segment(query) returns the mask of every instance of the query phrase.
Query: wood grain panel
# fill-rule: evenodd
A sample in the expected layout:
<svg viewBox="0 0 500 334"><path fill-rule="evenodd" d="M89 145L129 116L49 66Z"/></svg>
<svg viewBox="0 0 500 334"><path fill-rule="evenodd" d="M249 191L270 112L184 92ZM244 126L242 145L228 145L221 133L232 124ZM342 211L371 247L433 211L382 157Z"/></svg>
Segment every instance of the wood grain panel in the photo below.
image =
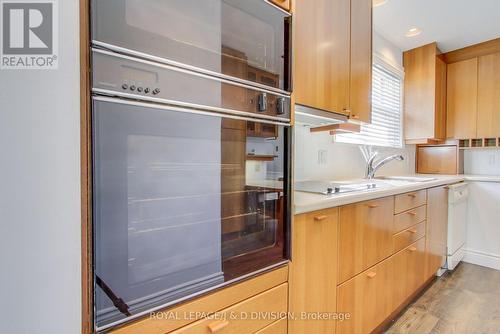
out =
<svg viewBox="0 0 500 334"><path fill-rule="evenodd" d="M426 194L426 189L422 190L398 195L395 196L395 209L394 213L397 214L423 205L427 203Z"/></svg>
<svg viewBox="0 0 500 334"><path fill-rule="evenodd" d="M477 137L500 137L500 53L479 57L478 90L478 108L477 131Z"/></svg>
<svg viewBox="0 0 500 334"><path fill-rule="evenodd" d="M394 224L394 197L383 198L340 207L339 263L339 283L343 282L391 255L392 253L392 240Z"/></svg>
<svg viewBox="0 0 500 334"><path fill-rule="evenodd" d="M431 139L446 139L446 120L447 86L447 66L445 62L440 58L436 56L436 69L435 98L435 106L434 137Z"/></svg>
<svg viewBox="0 0 500 334"><path fill-rule="evenodd" d="M258 334L287 334L287 319L281 319L262 329L255 333Z"/></svg>
<svg viewBox="0 0 500 334"><path fill-rule="evenodd" d="M457 146L451 145L449 146L417 146L417 158L416 167L417 173L426 174L458 174L458 150Z"/></svg>
<svg viewBox="0 0 500 334"><path fill-rule="evenodd" d="M272 323L275 320L269 316L272 314L284 314L288 308L288 301L287 297L289 284L285 283L278 286L221 311L217 313L217 319L208 317L180 329L172 332L176 334L209 334L213 333L226 334L250 334L262 329ZM256 312L266 316L252 318L252 312Z"/></svg>
<svg viewBox="0 0 500 334"><path fill-rule="evenodd" d="M361 122L370 123L372 110L371 102L372 78L372 0L351 0L351 61L350 65L351 69L350 78L350 101L349 105L350 111L350 117Z"/></svg>
<svg viewBox="0 0 500 334"><path fill-rule="evenodd" d="M477 110L478 84L478 59L474 58L467 60L458 62L448 65L447 70L447 137L457 139L472 138L476 138Z"/></svg>
<svg viewBox="0 0 500 334"><path fill-rule="evenodd" d="M292 261L290 265L290 311L298 315L302 312L317 313L327 313L336 311L336 290L338 243L338 218L339 212L338 207L295 216L292 231ZM333 333L335 329L335 321L331 320L290 320L289 325L289 332L298 334L307 333Z"/></svg>
<svg viewBox="0 0 500 334"><path fill-rule="evenodd" d="M271 0L271 2L288 11L290 10L290 0Z"/></svg>
<svg viewBox="0 0 500 334"><path fill-rule="evenodd" d="M424 221L403 231L398 233L394 235L393 239L394 243L394 252L397 252L401 250L415 242L424 236L426 232L426 222Z"/></svg>
<svg viewBox="0 0 500 334"><path fill-rule="evenodd" d="M427 190L428 197L428 201L426 241L426 272L427 278L435 274L445 261L447 250L448 200L448 192L447 187L435 187Z"/></svg>
<svg viewBox="0 0 500 334"><path fill-rule="evenodd" d="M182 327L199 319L193 318L183 317L184 314L189 314L189 312L197 312L205 314L213 313L224 309L234 304L238 303L284 283L288 281L288 267L287 266L274 270L252 279L223 289L191 301L185 303L177 307L163 310L166 314L176 314L180 315L180 319L175 319L164 317L164 319L156 319L148 317L112 331L113 334L164 334Z"/></svg>
<svg viewBox="0 0 500 334"><path fill-rule="evenodd" d="M436 118L435 120L436 97L436 62L437 48L436 43L432 43L403 53L404 61L405 74L404 95L404 115L405 139L420 139L435 138Z"/></svg>
<svg viewBox="0 0 500 334"><path fill-rule="evenodd" d="M350 0L318 0L314 1L306 0L295 0L294 5L294 87L295 103L304 105L328 111L340 112L348 108L349 100L350 54Z"/></svg>
<svg viewBox="0 0 500 334"><path fill-rule="evenodd" d="M351 314L351 319L337 322L337 333L342 334L358 334L371 333L393 310L393 301L392 297L394 282L394 263L393 258L389 258L373 267L358 275L354 278L344 283L338 287L338 312Z"/></svg>
<svg viewBox="0 0 500 334"><path fill-rule="evenodd" d="M426 220L426 212L427 208L426 205L422 205L422 206L396 215L394 219L394 231L397 233L401 231L405 230L425 220Z"/></svg>
<svg viewBox="0 0 500 334"><path fill-rule="evenodd" d="M500 38L499 38L470 46L460 49L448 52L442 55L443 60L448 64L457 62L486 55L495 53L500 52Z"/></svg>

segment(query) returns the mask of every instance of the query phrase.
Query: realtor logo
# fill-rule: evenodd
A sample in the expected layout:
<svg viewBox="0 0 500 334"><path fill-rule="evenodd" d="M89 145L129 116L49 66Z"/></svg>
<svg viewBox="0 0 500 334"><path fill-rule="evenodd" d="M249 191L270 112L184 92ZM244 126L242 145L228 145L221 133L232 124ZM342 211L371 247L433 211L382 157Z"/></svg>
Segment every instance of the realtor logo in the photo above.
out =
<svg viewBox="0 0 500 334"><path fill-rule="evenodd" d="M55 0L33 0L30 2L24 2L12 0L0 0L1 14L1 55L0 69L57 69L57 8Z"/></svg>

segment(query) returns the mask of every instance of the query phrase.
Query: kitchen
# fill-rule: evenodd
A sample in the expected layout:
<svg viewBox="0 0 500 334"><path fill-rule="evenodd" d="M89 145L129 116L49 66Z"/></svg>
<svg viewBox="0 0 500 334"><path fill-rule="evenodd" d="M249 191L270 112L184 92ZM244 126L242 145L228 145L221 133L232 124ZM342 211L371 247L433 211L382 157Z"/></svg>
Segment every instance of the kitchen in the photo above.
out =
<svg viewBox="0 0 500 334"><path fill-rule="evenodd" d="M2 60L0 89L3 154L2 229L1 333L337 333L497 333L500 261L499 227L496 223L500 198L500 122L497 107L500 85L500 9L497 1L335 0L144 0L40 0L41 4L2 0ZM12 58L28 55L52 55L51 61L29 69Z"/></svg>

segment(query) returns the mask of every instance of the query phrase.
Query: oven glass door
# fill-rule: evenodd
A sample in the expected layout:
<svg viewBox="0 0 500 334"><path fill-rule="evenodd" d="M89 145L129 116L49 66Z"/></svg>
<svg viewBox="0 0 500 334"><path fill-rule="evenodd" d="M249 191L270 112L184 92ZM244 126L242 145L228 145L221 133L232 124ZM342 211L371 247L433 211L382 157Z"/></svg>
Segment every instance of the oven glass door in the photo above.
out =
<svg viewBox="0 0 500 334"><path fill-rule="evenodd" d="M137 56L153 58L158 61L174 62L249 81L284 90L289 90L289 77L288 73L289 61L289 14L261 0L94 0L92 4L93 40L96 45L111 46L123 48L122 52L138 52Z"/></svg>
<svg viewBox="0 0 500 334"><path fill-rule="evenodd" d="M159 306L168 305L218 286L238 277L283 261L287 255L288 164L289 128L285 126L208 113L96 96L93 102L93 203L96 327L103 329Z"/></svg>

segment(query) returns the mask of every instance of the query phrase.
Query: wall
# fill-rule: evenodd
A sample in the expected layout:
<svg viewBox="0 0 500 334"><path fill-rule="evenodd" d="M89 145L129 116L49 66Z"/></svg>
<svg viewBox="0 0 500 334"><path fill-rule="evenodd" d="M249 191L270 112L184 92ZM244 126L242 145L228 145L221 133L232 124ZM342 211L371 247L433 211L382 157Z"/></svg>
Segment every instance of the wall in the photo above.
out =
<svg viewBox="0 0 500 334"><path fill-rule="evenodd" d="M340 180L360 178L364 177L366 163L357 145L337 143L333 143L333 137L326 133L310 133L308 128L303 126L296 126L295 131L295 177L296 181L307 180ZM376 175L406 175L415 173L415 145L408 145L402 149L378 148L380 155L401 154L405 157L405 162L391 162L380 170ZM373 41L374 53L384 57L388 62L397 67L402 67L402 51L381 36L374 32Z"/></svg>
<svg viewBox="0 0 500 334"><path fill-rule="evenodd" d="M0 153L0 266L2 273L0 277L0 333L76 334L80 332L81 323L80 212L79 109L78 0L60 0L59 8L59 70L0 70Z"/></svg>
<svg viewBox="0 0 500 334"><path fill-rule="evenodd" d="M498 204L500 201L500 182L469 182L469 189L470 195L468 203L467 236L465 261L471 263L494 268L500 270L500 243L498 239L500 235L500 222L498 218L500 215L500 207Z"/></svg>
<svg viewBox="0 0 500 334"><path fill-rule="evenodd" d="M488 148L486 149L474 149L464 150L464 174L483 175L500 175L500 149L492 149Z"/></svg>

